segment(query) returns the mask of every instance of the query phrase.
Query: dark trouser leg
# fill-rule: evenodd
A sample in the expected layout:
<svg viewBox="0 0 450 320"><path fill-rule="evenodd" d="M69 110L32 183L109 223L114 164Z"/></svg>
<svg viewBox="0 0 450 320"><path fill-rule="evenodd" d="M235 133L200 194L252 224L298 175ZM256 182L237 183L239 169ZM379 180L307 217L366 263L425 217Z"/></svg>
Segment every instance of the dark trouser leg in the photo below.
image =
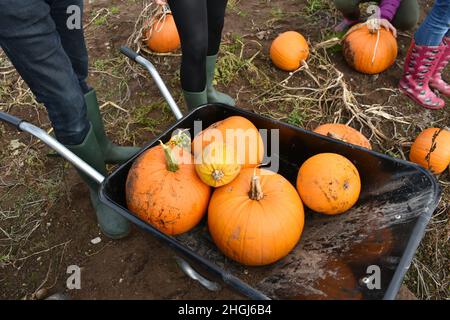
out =
<svg viewBox="0 0 450 320"><path fill-rule="evenodd" d="M401 30L408 30L414 28L418 22L420 13L420 9L417 0L402 0L398 9L391 23L397 28Z"/></svg>
<svg viewBox="0 0 450 320"><path fill-rule="evenodd" d="M228 0L218 0L216 1L207 1L208 21L208 55L206 59L206 73L207 99L208 103L222 103L233 106L235 105L235 101L229 96L216 90L213 85L213 79L214 81L216 63L221 41L222 32L224 24L224 17Z"/></svg>
<svg viewBox="0 0 450 320"><path fill-rule="evenodd" d="M206 85L205 68L208 43L207 0L169 0L168 2L174 18L180 36L182 52L182 58L180 75L181 77L181 83L183 90L191 92L200 92L204 90Z"/></svg>
<svg viewBox="0 0 450 320"><path fill-rule="evenodd" d="M51 9L50 13L56 26L56 29L60 37L63 48L72 63L72 67L79 81L79 82L84 94L91 90L86 84L86 80L88 76L88 54L85 42L83 30L83 0L51 0ZM69 29L67 26L67 22L73 13L71 10L68 14L66 9L70 6L77 6L81 15L80 18L80 28L73 28Z"/></svg>
<svg viewBox="0 0 450 320"><path fill-rule="evenodd" d="M222 32L224 24L224 20L225 12L228 0L219 0L215 1L207 1L208 30L208 56L216 55L218 53L221 41Z"/></svg>
<svg viewBox="0 0 450 320"><path fill-rule="evenodd" d="M7 55L19 73L35 95L37 100L45 105L57 139L66 145L75 145L81 143L89 130L89 123L86 117L86 108L83 93L79 84L78 78L74 71L70 60L62 46L60 37L56 30L55 23L51 17L49 4L43 0L1 0L0 5L0 44Z"/></svg>
<svg viewBox="0 0 450 320"><path fill-rule="evenodd" d="M359 7L360 3L368 1L368 0L364 1L362 0L334 0L335 7L341 12L343 16L349 20L358 20L360 16L360 11Z"/></svg>

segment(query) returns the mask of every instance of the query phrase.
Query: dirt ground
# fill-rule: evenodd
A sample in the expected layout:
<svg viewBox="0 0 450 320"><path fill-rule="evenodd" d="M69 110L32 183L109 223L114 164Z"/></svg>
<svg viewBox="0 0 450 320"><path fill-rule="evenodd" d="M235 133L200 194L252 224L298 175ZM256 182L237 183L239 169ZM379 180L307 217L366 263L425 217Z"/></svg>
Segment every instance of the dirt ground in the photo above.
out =
<svg viewBox="0 0 450 320"><path fill-rule="evenodd" d="M111 241L101 235L96 223L86 187L77 176L75 170L36 139L0 124L0 299L35 299L37 292L46 294L64 292L73 299L235 299L243 297L226 288L214 293L206 290L180 270L167 246L135 227L125 240ZM306 102L302 104L295 100L278 100L263 94L267 89L265 75L273 81L281 81L290 75L276 69L269 61L268 49L273 38L284 30L296 30L303 34L312 46L333 36L331 30L340 17L328 0L289 0L279 1L261 0L243 1L235 0L229 2L225 26L218 87L235 97L240 107L310 129L335 117L336 105L326 106L319 112ZM117 143L141 145L151 140L171 124L174 119L150 78L141 70L129 67L118 51L119 46L128 42L143 6L142 0L86 0L85 14L86 36L90 57L90 84L97 89L108 132ZM382 117L375 123L388 139L374 137L370 128L364 127L363 132L370 137L375 150L406 159L409 145L420 130L426 127L450 125L449 100L443 110L432 112L424 110L400 94L396 88L412 32L402 32L399 36L399 53L395 65L377 77L359 74L348 67L339 50L329 49L329 59L338 70L344 74L344 80L362 106L385 106L381 111L394 115L394 121ZM443 199L405 281L409 289L420 299L448 299L448 221L450 197L449 172L439 177L444 192ZM50 127L44 108L35 101L27 88L8 66L5 57L1 56L0 109L21 117L49 131ZM178 52L173 55L149 55L177 100L181 106L178 69L180 58ZM82 284L79 290L66 289L67 269L71 264L82 267ZM303 71L292 76L291 84L308 85L312 82ZM420 1L423 19L433 1ZM324 71L314 65L316 60L311 60L310 67L319 77ZM352 115L342 111L342 123ZM102 241L95 245L90 241L99 236Z"/></svg>

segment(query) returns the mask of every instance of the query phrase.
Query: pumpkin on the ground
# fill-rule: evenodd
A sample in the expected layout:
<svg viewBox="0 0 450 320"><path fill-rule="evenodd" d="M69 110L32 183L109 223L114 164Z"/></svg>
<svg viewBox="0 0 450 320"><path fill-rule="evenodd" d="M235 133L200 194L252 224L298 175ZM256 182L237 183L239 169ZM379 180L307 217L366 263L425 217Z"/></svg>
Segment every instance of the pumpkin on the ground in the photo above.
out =
<svg viewBox="0 0 450 320"><path fill-rule="evenodd" d="M170 14L165 14L164 16L155 18L155 21L149 26L147 28L144 33L146 45L154 52L163 53L172 52L180 47L180 40L176 25L173 16Z"/></svg>
<svg viewBox="0 0 450 320"><path fill-rule="evenodd" d="M196 174L191 153L179 146L170 147L162 144L146 151L135 160L129 172L126 183L126 200L128 208L139 217L166 234L175 235L187 232L198 224L206 212L210 196L210 188L202 182Z"/></svg>
<svg viewBox="0 0 450 320"><path fill-rule="evenodd" d="M264 156L264 146L262 138L258 130L250 120L240 116L232 116L215 123L205 129L196 136L192 143L192 150L195 157L202 153L204 148L213 142L219 142L224 143L231 148L233 148L239 162L242 166L244 168L254 167L260 164Z"/></svg>
<svg viewBox="0 0 450 320"><path fill-rule="evenodd" d="M419 134L412 145L411 148L409 157L411 161L422 166L436 174L442 173L450 164L450 131L446 129L434 128L428 128Z"/></svg>
<svg viewBox="0 0 450 320"><path fill-rule="evenodd" d="M286 256L295 246L299 240L304 226L304 212L301 200L294 187L281 175L262 169L247 168L242 170L238 177L228 185L216 189L212 196L208 210L208 228L215 243L222 252L230 258L245 265L257 266L270 264Z"/></svg>
<svg viewBox="0 0 450 320"><path fill-rule="evenodd" d="M205 147L202 153L195 157L195 170L202 181L206 184L213 187L219 187L229 183L238 175L241 169L241 166L238 161L234 148L229 147L229 145L219 142L213 142Z"/></svg>
<svg viewBox="0 0 450 320"><path fill-rule="evenodd" d="M397 42L392 33L384 28L371 26L371 23L362 23L354 26L349 30L343 40L343 52L345 59L349 65L358 71L367 74L377 74L382 72L388 68L394 63L397 56Z"/></svg>
<svg viewBox="0 0 450 320"><path fill-rule="evenodd" d="M351 127L343 124L334 124L330 123L328 124L324 124L317 127L314 132L336 139L341 140L345 142L363 147L371 150L371 145L369 141L363 134Z"/></svg>
<svg viewBox="0 0 450 320"><path fill-rule="evenodd" d="M301 66L302 61L307 60L309 53L309 48L308 44L305 39L300 33L293 31L287 31L277 36L271 45L270 50L270 56L273 63L279 68L285 71L293 71L297 69Z"/></svg>
<svg viewBox="0 0 450 320"><path fill-rule="evenodd" d="M297 182L297 189L305 205L316 212L333 215L345 212L353 206L358 200L361 188L361 183L359 174L357 168L346 158L340 155L332 153L322 153L314 156L305 161L301 166L298 173Z"/></svg>

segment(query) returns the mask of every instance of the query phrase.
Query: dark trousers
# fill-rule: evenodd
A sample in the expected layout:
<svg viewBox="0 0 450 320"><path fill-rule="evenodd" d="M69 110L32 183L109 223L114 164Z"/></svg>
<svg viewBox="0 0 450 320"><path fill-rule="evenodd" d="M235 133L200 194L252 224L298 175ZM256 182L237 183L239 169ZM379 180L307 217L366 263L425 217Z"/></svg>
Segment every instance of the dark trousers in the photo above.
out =
<svg viewBox="0 0 450 320"><path fill-rule="evenodd" d="M30 88L37 100L45 105L57 139L64 144L73 145L81 143L89 130L89 123L86 117L86 107L83 94L89 91L86 81L88 73L88 57L82 28L70 30L66 23L72 12L67 13L68 6L75 5L80 8L79 12L83 13L83 0L0 0L0 45L21 76Z"/></svg>
<svg viewBox="0 0 450 320"><path fill-rule="evenodd" d="M182 59L180 72L182 89L191 92L200 92L204 90L206 85L206 57L218 54L224 22L224 18L227 0L167 0L171 10L180 36L182 52Z"/></svg>
<svg viewBox="0 0 450 320"><path fill-rule="evenodd" d="M417 0L402 0L398 9L391 23L397 28L401 30L408 30L414 28L418 22L419 18L420 10ZM358 19L360 15L359 5L364 2L368 2L373 1L371 0L334 0L335 5L338 10L341 11L344 16L349 19L354 20ZM375 2L379 3L379 0L373 0Z"/></svg>

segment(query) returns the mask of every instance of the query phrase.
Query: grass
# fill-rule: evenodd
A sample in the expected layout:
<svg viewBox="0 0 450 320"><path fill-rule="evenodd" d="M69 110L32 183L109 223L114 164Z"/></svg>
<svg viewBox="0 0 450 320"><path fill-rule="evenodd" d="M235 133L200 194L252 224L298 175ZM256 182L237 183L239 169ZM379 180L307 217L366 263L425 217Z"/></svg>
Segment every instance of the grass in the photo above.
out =
<svg viewBox="0 0 450 320"><path fill-rule="evenodd" d="M306 3L305 11L308 15L312 15L318 12L319 11L323 10L329 6L325 1L326 0L307 0Z"/></svg>

